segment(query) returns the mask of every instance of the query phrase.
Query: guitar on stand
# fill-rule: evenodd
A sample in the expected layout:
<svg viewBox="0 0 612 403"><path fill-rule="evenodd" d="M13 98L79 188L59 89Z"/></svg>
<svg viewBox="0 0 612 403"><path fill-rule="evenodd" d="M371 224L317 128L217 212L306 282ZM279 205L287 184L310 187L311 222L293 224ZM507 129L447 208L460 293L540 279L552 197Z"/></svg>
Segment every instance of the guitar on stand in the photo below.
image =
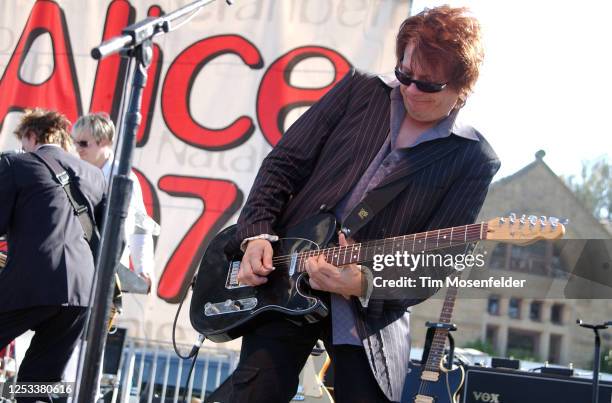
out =
<svg viewBox="0 0 612 403"><path fill-rule="evenodd" d="M451 321L457 294L457 287L448 287L439 320L433 323L427 322L429 340L431 340L429 350L425 349L422 364L410 364L410 371L405 380L401 403L458 403L458 393L464 383L465 371L462 366L453 366L453 358L454 342L450 332L457 329ZM544 229L549 225L556 227L556 219L552 220L553 224L546 224L546 220L541 218L538 225L530 225L529 231L524 231L518 236L508 233L502 241L522 245L533 243L541 239L560 239L564 234L564 230L556 231L552 228L547 231ZM445 347L447 337L450 342L449 354L445 357ZM499 225L503 225L501 219Z"/></svg>
<svg viewBox="0 0 612 403"><path fill-rule="evenodd" d="M424 364L410 364L410 369L405 381L401 402L406 403L457 403L458 393L464 382L465 370L460 366L453 367L452 358L452 351L454 347L451 343L451 352L444 363L446 339L450 337L449 331L456 330L456 326L451 322L457 291L457 287L449 287L447 293L438 322L434 323L427 322L426 324L429 328L428 335L432 335L429 351L425 350L423 360Z"/></svg>

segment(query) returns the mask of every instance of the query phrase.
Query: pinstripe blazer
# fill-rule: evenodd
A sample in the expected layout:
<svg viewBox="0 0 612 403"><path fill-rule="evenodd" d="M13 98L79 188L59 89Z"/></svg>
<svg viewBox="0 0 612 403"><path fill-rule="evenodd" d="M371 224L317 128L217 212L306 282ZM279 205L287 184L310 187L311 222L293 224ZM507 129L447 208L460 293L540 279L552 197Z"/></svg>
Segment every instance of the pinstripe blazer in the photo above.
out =
<svg viewBox="0 0 612 403"><path fill-rule="evenodd" d="M274 235L276 229L294 225L320 211L321 207L333 208L352 188L363 174L381 147L389 131L390 119L389 88L375 76L352 70L344 78L290 127L276 146L264 160L238 221L237 240L265 233ZM496 155L484 137L476 132L480 142L453 135L422 143L412 148L396 170L378 185L382 186L409 175L407 188L354 236L357 241L377 239L472 223L480 210L490 183L500 164ZM366 310L356 303L358 332L363 340L372 370L381 388L390 400L399 401L408 365L410 344L408 306L417 302L411 299L392 304L379 300L371 300Z"/></svg>

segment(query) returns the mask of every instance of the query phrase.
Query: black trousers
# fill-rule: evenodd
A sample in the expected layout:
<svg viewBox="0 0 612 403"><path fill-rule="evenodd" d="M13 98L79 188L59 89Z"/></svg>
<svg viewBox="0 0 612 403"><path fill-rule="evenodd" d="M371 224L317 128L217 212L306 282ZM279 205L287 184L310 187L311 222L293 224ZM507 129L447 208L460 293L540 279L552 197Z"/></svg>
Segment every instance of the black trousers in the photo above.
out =
<svg viewBox="0 0 612 403"><path fill-rule="evenodd" d="M57 382L61 381L63 371L69 360L72 352L85 326L87 308L70 306L39 306L6 312L0 312L0 349L28 330L33 330L35 334L20 366L17 378L19 382ZM44 397L34 399L18 399L19 403L39 400L44 401Z"/></svg>
<svg viewBox="0 0 612 403"><path fill-rule="evenodd" d="M347 402L356 403L389 402L379 386L371 370L363 347L347 345L332 346L331 341L331 322L329 317L317 323L299 326L284 319L269 321L254 328L243 338L239 364L229 380L231 387L229 403L252 403L289 402L296 393L299 380L299 374L318 339L322 339L334 365L334 387L335 401L339 403Z"/></svg>

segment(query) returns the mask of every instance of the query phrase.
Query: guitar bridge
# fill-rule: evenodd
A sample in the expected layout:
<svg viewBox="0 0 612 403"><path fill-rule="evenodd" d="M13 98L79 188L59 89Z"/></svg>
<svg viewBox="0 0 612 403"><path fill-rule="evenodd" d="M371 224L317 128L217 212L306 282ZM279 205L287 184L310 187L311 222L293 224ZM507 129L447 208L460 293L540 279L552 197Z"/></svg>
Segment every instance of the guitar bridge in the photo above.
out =
<svg viewBox="0 0 612 403"><path fill-rule="evenodd" d="M205 304L204 311L205 316L212 316L233 313L245 311L254 309L257 305L257 298L252 297L250 298L246 298L235 300L228 299L222 302L214 303L209 302Z"/></svg>
<svg viewBox="0 0 612 403"><path fill-rule="evenodd" d="M239 272L240 266L241 261L232 261L229 266L228 273L226 281L226 286L225 284L226 289L235 289L244 287L248 287L248 285L242 285L238 283L237 277Z"/></svg>

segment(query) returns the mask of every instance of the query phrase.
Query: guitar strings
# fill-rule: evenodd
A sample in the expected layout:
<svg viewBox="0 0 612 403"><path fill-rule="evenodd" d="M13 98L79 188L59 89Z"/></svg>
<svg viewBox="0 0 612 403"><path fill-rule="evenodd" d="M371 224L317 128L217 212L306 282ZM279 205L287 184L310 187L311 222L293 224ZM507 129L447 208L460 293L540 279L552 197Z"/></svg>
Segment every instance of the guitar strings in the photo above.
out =
<svg viewBox="0 0 612 403"><path fill-rule="evenodd" d="M400 246L399 242L372 242L361 245L356 248L352 247L338 247L327 250L319 251L311 251L303 252L296 260L298 264L298 272L304 272L307 258L314 256L325 255L327 261L337 266L342 266L347 264L372 260L375 252L378 248L379 253L383 254L387 252L393 253L396 249L405 250L409 250L410 246L406 245L406 241L413 242L412 253L447 248L445 247L458 246L468 242L452 242L443 241L442 243L438 242L436 246L427 247L427 242L420 244L424 238L414 238L411 240L405 238ZM470 236L469 242L475 241L481 238L472 239L476 232L469 233L465 234ZM347 256L356 252L356 253L347 263ZM288 263L281 260L279 263ZM415 242L419 239L419 244Z"/></svg>
<svg viewBox="0 0 612 403"><path fill-rule="evenodd" d="M418 250L417 245L421 246L421 241L425 240L420 251L439 249L454 246L458 246L467 243L476 241L481 239L480 234L485 235L487 230L487 226L485 222L484 225L480 224L473 224L462 227L467 227L467 231L464 229L459 230L460 227L439 230L435 247L428 247L428 238L433 243L430 233L433 234L438 233L438 230L378 240L344 246L339 246L317 250L313 250L301 252L296 255L282 255L273 258L273 265L281 265L292 262L296 257L302 267L304 259L312 256L325 255L328 261L333 260L332 256L338 257L342 254L345 261L349 253L357 252L360 254L364 249L368 252L372 252L378 248L384 253L386 247L390 247L399 246L400 241L402 244L402 249L410 249L405 245L406 241L413 242L412 251ZM465 241L458 241L453 245L455 239L455 235L460 235ZM452 235L451 239L445 239L446 235ZM472 239L475 235L479 235L476 239ZM444 239L440 242L440 238Z"/></svg>
<svg viewBox="0 0 612 403"><path fill-rule="evenodd" d="M436 372L440 376L447 376L447 385L448 383L448 378L447 374L442 374L439 367L440 367L444 354L444 350L446 343L446 338L449 331L446 329L434 329L434 335L430 347L430 351L426 362L422 367L421 372L426 371ZM458 291L456 287L450 287L447 292L440 316L441 321L445 323L450 323L450 321L456 300L457 291ZM430 381L424 381L421 377L419 385L418 393L427 396L429 392ZM445 314L448 318L444 318Z"/></svg>
<svg viewBox="0 0 612 403"><path fill-rule="evenodd" d="M419 241L431 239L429 233L435 234L438 230L434 230L421 233L401 236L371 241L344 246L339 246L317 250L300 252L300 254L310 253L323 254L331 251L347 253L349 249L369 248L383 246L393 246L393 243L401 240L403 244L406 240ZM481 229L481 224L471 224L472 228L468 227L468 231L457 229L457 233L453 234L456 228L462 227L456 227L439 230L439 235L435 240L439 245L440 236L443 236L443 242L451 242L448 246L452 246L452 242L456 235L462 234L465 241L468 235L480 235ZM273 258L273 261L281 262L283 260L289 261L293 259L293 255L283 255ZM448 235L453 235L452 239L446 240L444 237ZM487 227L486 223L483 227L483 235ZM479 240L480 236L478 239L470 239L468 242ZM467 243L458 241L457 245ZM424 245L428 244L425 241Z"/></svg>

